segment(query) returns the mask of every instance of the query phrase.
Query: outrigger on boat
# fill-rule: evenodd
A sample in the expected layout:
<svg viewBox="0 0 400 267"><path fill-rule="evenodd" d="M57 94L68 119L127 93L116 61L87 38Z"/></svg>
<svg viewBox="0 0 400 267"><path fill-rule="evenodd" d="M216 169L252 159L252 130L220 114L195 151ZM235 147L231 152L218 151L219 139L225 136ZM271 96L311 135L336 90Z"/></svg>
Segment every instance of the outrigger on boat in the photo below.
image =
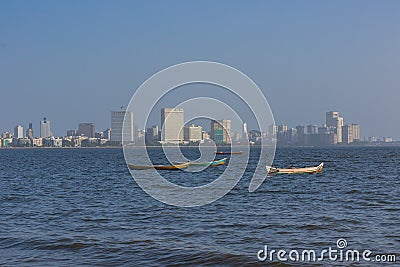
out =
<svg viewBox="0 0 400 267"><path fill-rule="evenodd" d="M190 164L190 162L185 162L187 163L182 163L170 165L136 165L128 164L128 168L134 170L145 170L149 169L164 170L177 170L187 168Z"/></svg>
<svg viewBox="0 0 400 267"><path fill-rule="evenodd" d="M217 151L213 153L216 153L214 154L222 155L226 155L237 154L241 154L244 152L240 151L233 152L232 150L232 152L228 151Z"/></svg>
<svg viewBox="0 0 400 267"><path fill-rule="evenodd" d="M322 173L322 171L324 163L322 161L322 163L315 167L311 167L295 168L283 169L285 168L277 168L269 166L266 166L266 167L268 174L287 174L306 173Z"/></svg>
<svg viewBox="0 0 400 267"><path fill-rule="evenodd" d="M226 162L227 158L224 158L222 159L210 162L200 162L192 161L190 162L190 166L215 166L224 165Z"/></svg>

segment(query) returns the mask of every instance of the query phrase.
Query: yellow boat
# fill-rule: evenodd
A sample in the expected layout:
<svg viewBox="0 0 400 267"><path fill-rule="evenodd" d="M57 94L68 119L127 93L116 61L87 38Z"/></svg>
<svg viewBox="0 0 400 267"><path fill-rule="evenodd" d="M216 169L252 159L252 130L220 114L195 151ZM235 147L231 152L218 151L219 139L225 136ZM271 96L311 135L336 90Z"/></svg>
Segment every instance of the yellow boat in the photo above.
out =
<svg viewBox="0 0 400 267"><path fill-rule="evenodd" d="M288 174L307 173L322 173L322 171L324 163L322 161L322 163L315 167L311 167L295 168L283 169L285 168L277 168L269 166L266 166L266 167L268 174Z"/></svg>
<svg viewBox="0 0 400 267"><path fill-rule="evenodd" d="M149 169L164 170L177 170L187 168L190 164L190 162L185 162L187 163L183 163L171 165L147 165L149 166L142 165L138 165L128 164L128 168L134 170L145 170Z"/></svg>

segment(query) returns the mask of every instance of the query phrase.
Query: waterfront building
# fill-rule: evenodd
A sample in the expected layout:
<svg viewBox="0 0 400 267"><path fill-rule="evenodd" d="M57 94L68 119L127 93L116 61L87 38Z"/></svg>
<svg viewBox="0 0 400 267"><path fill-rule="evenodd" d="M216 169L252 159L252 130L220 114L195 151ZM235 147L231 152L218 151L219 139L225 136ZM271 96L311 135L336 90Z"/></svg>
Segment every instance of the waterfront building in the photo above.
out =
<svg viewBox="0 0 400 267"><path fill-rule="evenodd" d="M288 126L283 124L284 125L279 125L278 128L278 133L283 133L287 132L288 128Z"/></svg>
<svg viewBox="0 0 400 267"><path fill-rule="evenodd" d="M26 131L26 137L30 139L33 139L34 136L33 127L32 123L29 123L28 129Z"/></svg>
<svg viewBox="0 0 400 267"><path fill-rule="evenodd" d="M318 134L318 127L315 125L308 125L307 128L307 133L312 135L313 134Z"/></svg>
<svg viewBox="0 0 400 267"><path fill-rule="evenodd" d="M353 127L350 125L344 125L343 128L342 135L343 133L342 139L343 143L348 144L352 143L354 139L353 138Z"/></svg>
<svg viewBox="0 0 400 267"><path fill-rule="evenodd" d="M184 113L183 109L179 108L161 108L161 114L162 132L161 141L168 143L180 143L184 141L184 133L183 129L184 125Z"/></svg>
<svg viewBox="0 0 400 267"><path fill-rule="evenodd" d="M358 124L352 124L353 132L353 137L354 141L359 141L361 140L360 125Z"/></svg>
<svg viewBox="0 0 400 267"><path fill-rule="evenodd" d="M348 144L352 143L355 141L360 141L360 125L356 124L352 124L350 125L344 125L342 135L343 133L343 143Z"/></svg>
<svg viewBox="0 0 400 267"><path fill-rule="evenodd" d="M389 143L393 142L393 138L391 137L384 137L383 140L384 141L382 142Z"/></svg>
<svg viewBox="0 0 400 267"><path fill-rule="evenodd" d="M271 124L268 128L268 135L276 135L278 130L277 128L278 128L277 126L272 124L272 126Z"/></svg>
<svg viewBox="0 0 400 267"><path fill-rule="evenodd" d="M337 143L341 143L342 141L342 128L344 123L343 117L339 117L339 112L335 111L328 111L330 112L326 112L326 126L334 129L334 132L337 136Z"/></svg>
<svg viewBox="0 0 400 267"><path fill-rule="evenodd" d="M104 130L103 133L103 138L107 140L108 141L110 141L111 133L111 132L110 128L108 128Z"/></svg>
<svg viewBox="0 0 400 267"><path fill-rule="evenodd" d="M232 143L231 138L231 120L221 120L217 121L213 120L211 122L211 138L217 145L224 144L230 144Z"/></svg>
<svg viewBox="0 0 400 267"><path fill-rule="evenodd" d="M184 128L184 139L185 141L194 142L198 142L202 141L202 126L196 126L193 124L190 125L185 127Z"/></svg>
<svg viewBox="0 0 400 267"><path fill-rule="evenodd" d="M66 136L71 136L69 137L77 136L77 131L75 130L67 130L67 132Z"/></svg>
<svg viewBox="0 0 400 267"><path fill-rule="evenodd" d="M112 111L111 114L111 134L110 139L113 144L117 145L121 145L122 143L122 136L124 136L124 141L129 142L135 142L135 132L134 115L132 112L124 111ZM124 123L124 117L125 119L125 126Z"/></svg>
<svg viewBox="0 0 400 267"><path fill-rule="evenodd" d="M159 137L159 130L158 125L154 125L151 127L147 128L145 135L146 141L146 143L152 142L156 142L160 140Z"/></svg>
<svg viewBox="0 0 400 267"><path fill-rule="evenodd" d="M95 136L95 124L93 123L80 123L79 126L78 131L78 135L83 135L90 138L94 138Z"/></svg>
<svg viewBox="0 0 400 267"><path fill-rule="evenodd" d="M39 137L37 138L33 138L32 141L32 146L35 147L42 147L43 145L43 138Z"/></svg>
<svg viewBox="0 0 400 267"><path fill-rule="evenodd" d="M245 121L242 125L242 135L241 137L243 142L245 143L249 140L248 129L247 124ZM235 141L239 141L241 140L237 140Z"/></svg>
<svg viewBox="0 0 400 267"><path fill-rule="evenodd" d="M210 135L205 131L202 131L202 140L206 140L210 139Z"/></svg>
<svg viewBox="0 0 400 267"><path fill-rule="evenodd" d="M40 137L45 138L47 138L52 136L51 130L50 121L45 118L47 117L44 117L43 120L40 121Z"/></svg>
<svg viewBox="0 0 400 267"><path fill-rule="evenodd" d="M14 134L13 138L17 139L22 138L24 137L23 132L23 127L20 125L16 125L18 126L15 126L14 130Z"/></svg>

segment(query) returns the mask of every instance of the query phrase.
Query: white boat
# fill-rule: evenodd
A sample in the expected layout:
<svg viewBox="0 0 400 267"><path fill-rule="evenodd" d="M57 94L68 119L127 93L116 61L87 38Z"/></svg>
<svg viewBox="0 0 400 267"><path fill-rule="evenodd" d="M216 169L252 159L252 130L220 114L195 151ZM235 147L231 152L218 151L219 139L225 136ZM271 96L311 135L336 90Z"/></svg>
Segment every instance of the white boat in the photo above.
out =
<svg viewBox="0 0 400 267"><path fill-rule="evenodd" d="M285 169L286 168L277 168L270 166L266 166L266 167L268 174L287 174L306 173L322 173L322 171L324 163L322 161L322 163L315 167L311 167L295 168L294 167Z"/></svg>

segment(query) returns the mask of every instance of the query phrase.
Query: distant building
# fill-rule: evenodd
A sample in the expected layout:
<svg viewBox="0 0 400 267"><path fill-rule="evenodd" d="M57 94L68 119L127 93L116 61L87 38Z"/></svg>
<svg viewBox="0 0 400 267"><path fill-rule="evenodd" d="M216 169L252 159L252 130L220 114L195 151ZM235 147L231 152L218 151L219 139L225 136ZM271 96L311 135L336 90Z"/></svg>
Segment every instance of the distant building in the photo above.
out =
<svg viewBox="0 0 400 267"><path fill-rule="evenodd" d="M211 134L210 136L213 141L218 145L223 144L230 144L232 143L231 132L231 120L221 120L217 121L213 120L211 122Z"/></svg>
<svg viewBox="0 0 400 267"><path fill-rule="evenodd" d="M346 144L354 143L353 142L353 127L349 125L344 125L343 127L342 138L342 142Z"/></svg>
<svg viewBox="0 0 400 267"><path fill-rule="evenodd" d="M202 126L196 126L193 124L190 125L185 127L184 128L184 139L185 141L194 142L198 142L202 141Z"/></svg>
<svg viewBox="0 0 400 267"><path fill-rule="evenodd" d="M318 134L318 127L315 125L308 125L307 128L307 133L310 134Z"/></svg>
<svg viewBox="0 0 400 267"><path fill-rule="evenodd" d="M247 123L245 121L242 125L242 133L241 137L243 142L247 142L249 140L248 131ZM238 139L237 141L239 141Z"/></svg>
<svg viewBox="0 0 400 267"><path fill-rule="evenodd" d="M98 139L103 139L104 135L103 136L103 132L96 132L94 137Z"/></svg>
<svg viewBox="0 0 400 267"><path fill-rule="evenodd" d="M29 123L28 129L26 131L26 137L30 139L33 139L34 136L33 127L32 123Z"/></svg>
<svg viewBox="0 0 400 267"><path fill-rule="evenodd" d="M277 129L278 131L278 133L283 133L287 132L288 128L288 126L283 124L284 125L279 125Z"/></svg>
<svg viewBox="0 0 400 267"><path fill-rule="evenodd" d="M107 129L103 131L103 138L109 141L110 141L111 135L111 131L108 127Z"/></svg>
<svg viewBox="0 0 400 267"><path fill-rule="evenodd" d="M276 135L278 130L276 125L273 124L269 126L268 129L268 135Z"/></svg>
<svg viewBox="0 0 400 267"><path fill-rule="evenodd" d="M32 141L32 146L35 147L42 147L43 145L43 138L39 137L40 138L33 138Z"/></svg>
<svg viewBox="0 0 400 267"><path fill-rule="evenodd" d="M75 130L67 130L67 132L66 136L71 136L69 137L77 136L77 131Z"/></svg>
<svg viewBox="0 0 400 267"><path fill-rule="evenodd" d="M22 138L24 137L23 132L23 127L21 125L17 125L14 129L14 136L12 136L16 139Z"/></svg>
<svg viewBox="0 0 400 267"><path fill-rule="evenodd" d="M50 140L50 146L53 147L62 147L62 141L63 139L59 137L55 138L56 137L52 137Z"/></svg>
<svg viewBox="0 0 400 267"><path fill-rule="evenodd" d="M393 142L393 138L391 137L384 137L383 140L384 141L382 142L389 143Z"/></svg>
<svg viewBox="0 0 400 267"><path fill-rule="evenodd" d="M152 142L156 142L160 141L159 136L159 130L158 125L154 125L154 126L147 128L146 133L145 132L146 143Z"/></svg>
<svg viewBox="0 0 400 267"><path fill-rule="evenodd" d="M368 141L371 142L378 142L379 141L378 137L374 136L372 136L368 138Z"/></svg>
<svg viewBox="0 0 400 267"><path fill-rule="evenodd" d="M343 143L348 144L352 143L355 141L360 141L360 125L356 124L352 124L350 125L344 125L343 128L342 137Z"/></svg>
<svg viewBox="0 0 400 267"><path fill-rule="evenodd" d="M94 138L95 136L95 124L93 123L80 123L79 126L78 131L78 135L83 135L90 138Z"/></svg>
<svg viewBox="0 0 400 267"><path fill-rule="evenodd" d="M44 118L41 122L40 120L40 137L45 138L51 137L52 136L51 129L50 125L51 125L49 120L45 119L47 118L45 116Z"/></svg>
<svg viewBox="0 0 400 267"><path fill-rule="evenodd" d="M353 137L354 141L361 141L360 125L358 124L352 124L353 130Z"/></svg>
<svg viewBox="0 0 400 267"><path fill-rule="evenodd" d="M1 138L11 138L11 134L8 132L4 132L1 134Z"/></svg>
<svg viewBox="0 0 400 267"><path fill-rule="evenodd" d="M210 135L205 131L202 131L202 140L205 140L210 139Z"/></svg>
<svg viewBox="0 0 400 267"><path fill-rule="evenodd" d="M162 132L161 141L168 143L181 143L184 139L184 134L183 130L184 124L184 113L183 109L177 108L164 108L161 110L161 114Z"/></svg>
<svg viewBox="0 0 400 267"><path fill-rule="evenodd" d="M328 111L330 112L326 112L326 123L327 127L335 129L334 130L334 132L337 136L337 143L341 143L342 141L342 133L343 121L343 117L339 117L339 112L335 111Z"/></svg>
<svg viewBox="0 0 400 267"><path fill-rule="evenodd" d="M127 142L135 142L135 136L136 130L135 132L134 116L132 112L124 111L112 111L111 114L111 135L110 139L114 144L118 144L118 145L122 144L122 138L124 135L124 141ZM124 123L124 117L125 119L125 126Z"/></svg>

